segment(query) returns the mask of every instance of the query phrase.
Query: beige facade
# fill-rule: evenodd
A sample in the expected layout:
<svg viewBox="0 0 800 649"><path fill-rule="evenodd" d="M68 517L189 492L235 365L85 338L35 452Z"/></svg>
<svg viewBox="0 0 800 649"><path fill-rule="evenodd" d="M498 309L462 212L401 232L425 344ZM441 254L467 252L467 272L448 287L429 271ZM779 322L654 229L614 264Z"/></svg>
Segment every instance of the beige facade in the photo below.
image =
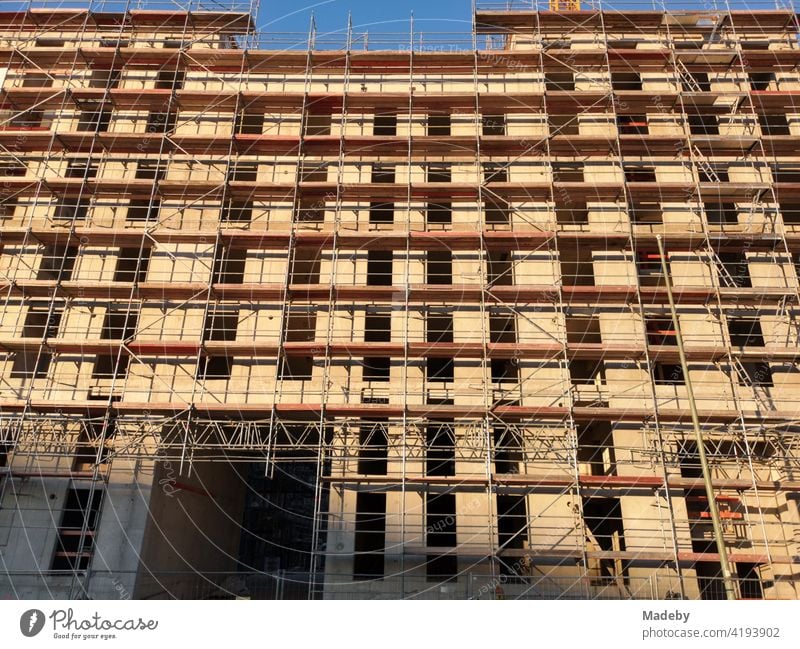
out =
<svg viewBox="0 0 800 649"><path fill-rule="evenodd" d="M475 31L458 47L397 48L379 38L367 49L272 49L245 13L135 11L122 14L38 10L0 15L0 196L0 594L19 596L159 597L718 598L725 592L711 520L718 518L737 598L796 598L800 483L797 443L800 154L794 99L800 88L797 16L784 10L749 13L556 13L478 8ZM716 507L709 506L690 411L696 405Z"/></svg>

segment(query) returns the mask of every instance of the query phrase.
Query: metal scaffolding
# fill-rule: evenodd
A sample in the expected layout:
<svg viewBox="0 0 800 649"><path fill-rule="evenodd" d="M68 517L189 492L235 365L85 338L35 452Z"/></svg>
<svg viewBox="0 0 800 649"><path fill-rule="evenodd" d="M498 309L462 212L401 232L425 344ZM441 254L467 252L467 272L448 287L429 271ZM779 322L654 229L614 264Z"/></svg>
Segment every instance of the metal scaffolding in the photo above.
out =
<svg viewBox="0 0 800 649"><path fill-rule="evenodd" d="M345 34L319 34L312 18L307 36L261 34L253 27L258 5L141 9L137 3L95 3L88 9L0 11L2 193L0 351L5 361L0 388L0 503L15 501L25 480L61 479L90 484L89 498L132 468L172 463L181 477L209 464L259 465L269 479L297 462L315 465L307 596L441 596L448 583L468 583L458 596L703 597L751 597L756 569L761 597L797 596L797 514L788 508L800 488L796 394L797 350L800 166L793 112L800 85L795 10L772 6L693 12L650 3L635 13L579 3L477 3L471 34L400 34L360 34L350 21ZM343 568L357 556L379 555L397 563L396 573L360 580ZM383 519L382 550L357 548L361 515ZM75 556L87 556L94 525L85 513ZM85 570L72 567L71 597L91 592ZM357 511L359 494L381 495L384 511ZM472 318L472 329L454 331L454 317Z"/></svg>

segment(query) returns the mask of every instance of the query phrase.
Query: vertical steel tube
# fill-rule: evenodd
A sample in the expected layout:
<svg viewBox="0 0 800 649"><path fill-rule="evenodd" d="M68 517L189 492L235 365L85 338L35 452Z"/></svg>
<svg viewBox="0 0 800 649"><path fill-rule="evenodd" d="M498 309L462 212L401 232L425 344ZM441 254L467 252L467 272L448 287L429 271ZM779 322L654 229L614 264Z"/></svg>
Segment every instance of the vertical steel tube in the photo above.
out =
<svg viewBox="0 0 800 649"><path fill-rule="evenodd" d="M668 298L679 354L680 362L684 377L690 409L691 417L695 435L705 489L712 521L713 531L727 600L736 600L736 594L729 563L719 515L719 511L716 501L709 467L705 451L703 437L695 401L684 348L682 335L674 300L670 275L668 270L662 237L658 234L657 241L660 257L661 266Z"/></svg>

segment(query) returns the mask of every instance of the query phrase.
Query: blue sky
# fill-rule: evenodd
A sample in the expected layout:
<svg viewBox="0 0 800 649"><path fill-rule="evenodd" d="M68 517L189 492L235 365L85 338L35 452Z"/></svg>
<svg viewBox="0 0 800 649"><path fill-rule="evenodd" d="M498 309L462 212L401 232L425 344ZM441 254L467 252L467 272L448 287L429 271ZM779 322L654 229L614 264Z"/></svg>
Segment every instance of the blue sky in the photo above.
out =
<svg viewBox="0 0 800 649"><path fill-rule="evenodd" d="M442 31L471 32L471 0L261 0L261 9L258 22L260 31L307 32L312 10L315 16L318 32L323 33L346 29L348 10L352 13L354 30L376 32L409 32L409 16L414 12L415 31Z"/></svg>

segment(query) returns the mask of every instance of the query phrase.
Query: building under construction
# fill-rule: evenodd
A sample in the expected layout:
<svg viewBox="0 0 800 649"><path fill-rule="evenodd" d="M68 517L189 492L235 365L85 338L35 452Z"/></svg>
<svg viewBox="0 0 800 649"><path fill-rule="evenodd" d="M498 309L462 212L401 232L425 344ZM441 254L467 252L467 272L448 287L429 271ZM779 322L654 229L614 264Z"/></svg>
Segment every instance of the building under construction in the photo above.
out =
<svg viewBox="0 0 800 649"><path fill-rule="evenodd" d="M799 348L800 195L800 24L793 8L772 3L739 11L722 3L699 12L651 2L635 11L575 2L479 2L464 33L381 33L263 33L256 28L257 7L235 1L182 3L92 2L80 10L34 1L0 6L0 596L26 598L533 598L790 599L800 597L800 354Z"/></svg>

